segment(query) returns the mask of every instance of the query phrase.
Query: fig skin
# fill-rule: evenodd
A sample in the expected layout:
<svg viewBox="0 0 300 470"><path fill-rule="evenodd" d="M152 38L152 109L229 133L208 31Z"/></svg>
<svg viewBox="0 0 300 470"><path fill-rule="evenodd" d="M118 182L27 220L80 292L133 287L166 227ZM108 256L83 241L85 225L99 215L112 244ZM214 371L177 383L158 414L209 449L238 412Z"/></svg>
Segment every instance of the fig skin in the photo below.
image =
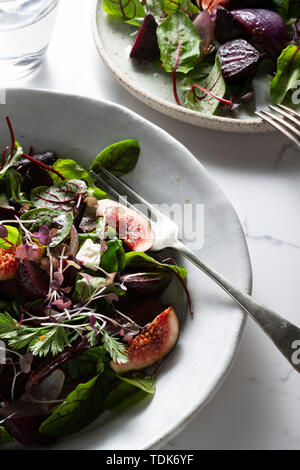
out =
<svg viewBox="0 0 300 470"><path fill-rule="evenodd" d="M134 210L127 207L115 201L108 199L103 199L98 202L97 214L102 217L106 217L106 223L118 231L119 236L132 251L140 251L145 252L152 248L155 237L150 225L147 219Z"/></svg>
<svg viewBox="0 0 300 470"><path fill-rule="evenodd" d="M21 296L28 300L35 300L47 297L49 288L49 274L32 261L28 260L20 260L18 264L18 268L16 274L17 287Z"/></svg>
<svg viewBox="0 0 300 470"><path fill-rule="evenodd" d="M156 31L158 26L156 21L154 17L150 14L148 14L143 21L139 29L138 33L131 50L130 54L130 58L139 60L148 61L153 61L160 58L160 51Z"/></svg>
<svg viewBox="0 0 300 470"><path fill-rule="evenodd" d="M219 48L217 55L220 59L222 74L227 83L235 83L251 75L255 70L260 58L260 53L250 44L244 40L235 40L226 43Z"/></svg>
<svg viewBox="0 0 300 470"><path fill-rule="evenodd" d="M169 307L154 319L154 321L144 328L139 335L129 341L126 350L129 362L122 364L112 361L110 363L111 368L118 374L122 374L134 370L138 370L146 368L162 360L174 347L178 340L179 334L179 323L177 317L173 308Z"/></svg>

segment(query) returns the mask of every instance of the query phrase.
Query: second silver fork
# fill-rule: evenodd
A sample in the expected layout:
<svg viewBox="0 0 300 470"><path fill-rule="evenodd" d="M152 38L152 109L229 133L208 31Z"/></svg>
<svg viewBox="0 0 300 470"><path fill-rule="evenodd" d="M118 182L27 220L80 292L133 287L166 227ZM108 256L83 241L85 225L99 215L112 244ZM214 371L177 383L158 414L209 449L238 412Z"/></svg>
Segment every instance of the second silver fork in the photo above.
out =
<svg viewBox="0 0 300 470"><path fill-rule="evenodd" d="M300 373L300 363L295 356L295 348L300 346L300 329L296 326L267 307L259 303L244 291L235 286L212 268L205 263L192 251L183 243L178 238L178 228L175 223L134 191L125 183L103 168L101 177L93 172L91 173L97 183L115 199L126 205L136 211L139 210L127 201L127 196L136 203L146 208L150 215L141 214L149 221L155 236L155 240L152 251L158 251L165 248L171 248L180 253L191 262L216 283L251 316L267 335L286 358L296 371Z"/></svg>
<svg viewBox="0 0 300 470"><path fill-rule="evenodd" d="M273 105L269 105L271 112L264 110L257 111L254 113L270 124L276 129L283 134L290 140L300 148L300 115L296 111L280 104L275 106Z"/></svg>

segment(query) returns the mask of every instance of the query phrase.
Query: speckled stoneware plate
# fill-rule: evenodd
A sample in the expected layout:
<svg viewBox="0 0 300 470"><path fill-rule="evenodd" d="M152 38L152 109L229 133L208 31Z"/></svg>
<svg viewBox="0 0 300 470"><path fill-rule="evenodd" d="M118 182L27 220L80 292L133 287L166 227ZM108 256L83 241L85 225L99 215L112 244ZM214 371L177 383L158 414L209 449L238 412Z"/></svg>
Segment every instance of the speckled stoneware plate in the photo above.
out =
<svg viewBox="0 0 300 470"><path fill-rule="evenodd" d="M248 252L243 232L235 211L222 192L195 157L182 145L167 133L129 110L115 104L81 97L36 90L11 89L7 91L6 105L1 105L2 115L9 115L13 123L16 137L26 149L33 144L35 151L53 150L60 156L70 156L86 167L103 147L122 139L135 138L141 143L141 155L135 171L127 177L128 182L139 192L154 203L204 204L204 246L199 253L204 260L241 288L251 291L251 270ZM145 401L118 415L104 415L80 433L57 442L54 449L131 449L158 448L179 432L212 397L228 373L238 349L244 324L244 314L236 304L219 288L193 266L180 259L188 270L188 284L195 310L194 319L185 314L185 306L177 285L167 293L169 303L175 303L177 312L181 319L181 333L178 345L164 362L157 382L157 393L151 401ZM0 124L0 141L4 147L10 138L3 118Z"/></svg>
<svg viewBox="0 0 300 470"><path fill-rule="evenodd" d="M255 133L275 130L254 114L255 109L262 109L267 103L268 86L265 76L256 78L254 82L256 101L223 116L219 115L206 115L177 105L174 100L172 89L172 79L171 74L166 74L155 65L151 63L138 63L130 59L129 55L137 28L128 25L118 18L107 15L103 9L103 0L95 0L95 7L93 11L92 24L93 32L97 48L102 58L120 84L138 99L156 110L181 121L207 128L233 132Z"/></svg>

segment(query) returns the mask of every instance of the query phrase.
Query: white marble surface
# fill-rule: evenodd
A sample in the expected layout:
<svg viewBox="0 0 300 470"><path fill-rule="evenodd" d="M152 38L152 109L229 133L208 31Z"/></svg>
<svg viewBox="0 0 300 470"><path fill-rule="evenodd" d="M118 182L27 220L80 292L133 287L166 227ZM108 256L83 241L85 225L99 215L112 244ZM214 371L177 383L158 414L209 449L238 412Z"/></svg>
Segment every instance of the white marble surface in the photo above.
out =
<svg viewBox="0 0 300 470"><path fill-rule="evenodd" d="M233 204L244 226L248 241L254 274L254 296L296 323L300 325L300 294L299 281L300 259L300 153L278 134L260 135L245 135L218 133L183 124L160 114L140 103L117 84L97 54L93 41L90 27L92 0L61 0L61 9L55 33L45 63L35 76L26 82L27 86L70 92L106 99L125 105L161 127L173 135L195 154L219 184ZM249 319L239 355L228 378L211 402L186 429L164 447L168 449L300 449L300 381L299 377L253 322Z"/></svg>

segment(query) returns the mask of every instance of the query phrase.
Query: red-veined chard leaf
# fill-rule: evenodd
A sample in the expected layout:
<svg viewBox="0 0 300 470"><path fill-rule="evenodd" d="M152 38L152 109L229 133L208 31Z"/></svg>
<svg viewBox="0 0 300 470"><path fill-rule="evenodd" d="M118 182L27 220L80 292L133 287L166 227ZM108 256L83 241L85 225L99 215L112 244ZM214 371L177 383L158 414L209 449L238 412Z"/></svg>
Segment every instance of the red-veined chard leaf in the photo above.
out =
<svg viewBox="0 0 300 470"><path fill-rule="evenodd" d="M55 247L60 243L69 235L73 221L73 216L72 212L62 212L46 208L39 208L28 211L21 216L21 220L32 220L34 221L32 225L26 224L26 228L30 230L32 233L36 233L42 225L46 225L49 228L56 228L56 234L52 237L52 241L49 247Z"/></svg>
<svg viewBox="0 0 300 470"><path fill-rule="evenodd" d="M271 98L274 103L281 103L289 91L296 88L298 80L300 80L300 46L294 45L290 45L286 48L285 48L278 59L277 66L277 72L271 84Z"/></svg>
<svg viewBox="0 0 300 470"><path fill-rule="evenodd" d="M95 185L93 180L88 171L82 167L75 161L71 159L58 159L52 166L52 168L62 175L66 180L84 180L88 184L87 195L92 196L99 200L107 198L107 194ZM56 174L50 173L51 178L53 179L55 184L57 184L62 181Z"/></svg>
<svg viewBox="0 0 300 470"><path fill-rule="evenodd" d="M193 4L191 0L161 0L161 2L162 10L169 15L173 14L180 9L183 12L190 15L194 13L199 13L199 8Z"/></svg>
<svg viewBox="0 0 300 470"><path fill-rule="evenodd" d="M76 206L80 199L86 195L87 190L87 186L85 182L81 180L73 179L47 188L46 186L34 188L31 193L31 200L33 205L39 208L48 208L65 212L71 212Z"/></svg>
<svg viewBox="0 0 300 470"><path fill-rule="evenodd" d="M66 436L77 432L92 422L105 410L104 405L104 399L111 390L112 384L115 379L114 375L108 371L95 377L86 383L78 385L74 391L69 394L64 403L53 412L51 416L46 419L42 424L40 428L41 433L48 436Z"/></svg>
<svg viewBox="0 0 300 470"><path fill-rule="evenodd" d="M185 84L189 91L187 92L185 104L188 108L208 114L213 114L216 110L226 91L226 85L222 75L219 58L216 56L216 61L208 77L196 84L188 78ZM197 87L198 84L203 90Z"/></svg>
<svg viewBox="0 0 300 470"><path fill-rule="evenodd" d="M140 147L137 140L132 139L130 140L120 141L120 142L113 144L104 149L95 159L89 169L97 173L100 171L101 167L103 167L110 171L117 176L121 176L126 174L132 171L135 167L137 163L140 151Z"/></svg>
<svg viewBox="0 0 300 470"><path fill-rule="evenodd" d="M124 19L143 18L145 15L145 11L142 5L139 0L104 0L103 5L104 9L108 14L121 17Z"/></svg>
<svg viewBox="0 0 300 470"><path fill-rule="evenodd" d="M178 11L172 15L170 15L157 27L157 33L159 46L161 53L161 60L166 72L173 73L173 89L175 100L178 105L181 105L180 101L177 94L176 85L176 73L179 72L186 74L193 69L196 64L200 54L200 37L193 24L187 15L181 11Z"/></svg>
<svg viewBox="0 0 300 470"><path fill-rule="evenodd" d="M146 0L145 5L145 7L147 14L151 14L156 20L159 23L162 19L164 15L164 12L162 6L162 0Z"/></svg>

